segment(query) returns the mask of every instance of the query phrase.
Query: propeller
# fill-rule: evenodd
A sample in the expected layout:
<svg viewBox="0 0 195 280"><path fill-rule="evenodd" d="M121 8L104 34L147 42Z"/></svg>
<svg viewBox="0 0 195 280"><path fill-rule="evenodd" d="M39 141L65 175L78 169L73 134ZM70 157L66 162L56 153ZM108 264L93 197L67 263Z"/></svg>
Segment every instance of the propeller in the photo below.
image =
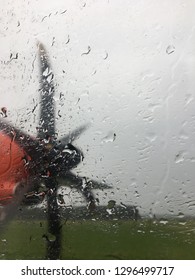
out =
<svg viewBox="0 0 195 280"><path fill-rule="evenodd" d="M92 188L111 188L107 185L93 180L89 180L75 175L72 171L83 159L83 152L73 145L73 141L77 139L90 125L83 125L57 140L56 138L55 107L55 103L54 96L55 92L54 81L54 75L45 48L40 42L38 46L40 65L40 111L38 131L35 138L29 135L3 119L0 119L0 127L1 133L7 136L22 149L27 158L27 173L28 175L26 180L18 183L19 190L13 198L11 203L5 206L0 214L0 222L2 223L11 218L16 207L23 201L28 201L28 197L33 198L28 192L35 190L43 182L46 188L47 198L48 226L48 232L55 237L51 240L47 239L48 242L47 253L47 259L56 259L60 258L61 242L61 228L60 211L57 199L57 191L59 186L65 184L73 188L79 189L87 201L89 210L95 209L96 200L92 192ZM10 148L10 154L12 153Z"/></svg>
<svg viewBox="0 0 195 280"><path fill-rule="evenodd" d="M38 133L37 137L41 139L46 139L49 137L54 138L55 136L55 115L54 96L55 90L53 82L54 76L50 66L49 60L47 56L46 51L43 45L41 43L37 46L39 47L40 69L41 70L40 77L40 82L41 86L40 93L40 116Z"/></svg>

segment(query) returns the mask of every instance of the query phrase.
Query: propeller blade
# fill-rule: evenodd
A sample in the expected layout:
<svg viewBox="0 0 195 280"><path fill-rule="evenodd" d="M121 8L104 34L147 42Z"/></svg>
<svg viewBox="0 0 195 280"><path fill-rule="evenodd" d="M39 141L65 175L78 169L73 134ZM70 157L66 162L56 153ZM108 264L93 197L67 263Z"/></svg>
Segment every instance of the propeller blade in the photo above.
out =
<svg viewBox="0 0 195 280"><path fill-rule="evenodd" d="M60 175L57 179L60 185L66 185L72 188L79 188L79 190L82 186L83 182L83 178L82 178L78 176L77 176L71 172L68 172L62 175L61 173Z"/></svg>
<svg viewBox="0 0 195 280"><path fill-rule="evenodd" d="M59 139L59 142L62 147L63 147L79 138L79 137L85 130L89 128L89 124L81 126L73 131L70 131L72 132L68 135L66 135Z"/></svg>
<svg viewBox="0 0 195 280"><path fill-rule="evenodd" d="M58 259L60 258L61 250L62 227L61 223L60 210L57 201L57 194L58 184L56 179L51 177L48 177L45 181L45 185L48 190L47 195L47 201L48 227L48 231L54 238L54 240L49 240L49 239L46 234L45 236L47 241L47 259Z"/></svg>
<svg viewBox="0 0 195 280"><path fill-rule="evenodd" d="M40 107L41 105L40 112L40 118L39 125L38 138L45 139L49 137L54 138L55 136L55 107L54 96L55 90L54 86L53 81L54 76L51 68L47 54L43 44L39 43L39 47L40 67L41 70L40 77L41 88L40 93L41 98Z"/></svg>

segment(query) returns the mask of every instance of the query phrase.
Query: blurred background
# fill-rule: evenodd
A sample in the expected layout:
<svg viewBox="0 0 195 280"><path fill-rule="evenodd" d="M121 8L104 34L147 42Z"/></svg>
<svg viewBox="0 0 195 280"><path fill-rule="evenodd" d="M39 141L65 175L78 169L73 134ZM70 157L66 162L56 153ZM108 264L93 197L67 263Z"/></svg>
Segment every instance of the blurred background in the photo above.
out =
<svg viewBox="0 0 195 280"><path fill-rule="evenodd" d="M42 42L47 50L53 70L56 89L55 97L57 130L59 137L84 124L90 123L90 127L74 144L84 152L84 160L73 172L85 177L98 180L112 186L109 190L95 190L94 193L102 205L107 205L110 200L114 200L118 204L135 205L142 216L194 216L195 211L195 101L194 97L195 83L195 19L194 14L195 4L193 0L186 1L182 0L147 0L124 0L120 2L116 0L60 0L56 1L34 0L7 1L0 0L0 107L7 107L7 119L17 126L35 136L39 113L39 71L37 43ZM60 190L63 195L66 205L79 206L85 203L81 194L65 186Z"/></svg>

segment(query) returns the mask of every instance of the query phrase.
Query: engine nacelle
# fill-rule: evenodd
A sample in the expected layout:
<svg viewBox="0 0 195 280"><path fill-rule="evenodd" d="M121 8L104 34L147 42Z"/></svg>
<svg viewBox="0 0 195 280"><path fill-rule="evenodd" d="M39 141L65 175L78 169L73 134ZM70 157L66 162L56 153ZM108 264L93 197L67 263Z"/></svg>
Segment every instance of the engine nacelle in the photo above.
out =
<svg viewBox="0 0 195 280"><path fill-rule="evenodd" d="M12 139L8 136L0 132L0 204L5 204L9 202L13 198L15 191L17 187L21 182L25 182L27 180L28 172L27 168L26 167L26 160L27 156L23 149Z"/></svg>

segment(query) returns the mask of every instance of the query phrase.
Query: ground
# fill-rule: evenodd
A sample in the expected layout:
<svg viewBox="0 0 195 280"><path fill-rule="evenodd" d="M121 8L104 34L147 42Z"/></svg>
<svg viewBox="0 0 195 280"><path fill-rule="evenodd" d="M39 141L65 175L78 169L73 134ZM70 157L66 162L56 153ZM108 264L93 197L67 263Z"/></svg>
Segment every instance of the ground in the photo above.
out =
<svg viewBox="0 0 195 280"><path fill-rule="evenodd" d="M136 259L173 259L177 260L182 259L187 260L195 258L194 254L195 250L195 220L181 221L175 220L165 221L147 220L141 219L137 221L127 220L92 220L65 220L62 222L63 234L61 259ZM0 259L45 259L46 241L43 236L47 231L47 226L46 221L30 220L14 220L0 233Z"/></svg>

